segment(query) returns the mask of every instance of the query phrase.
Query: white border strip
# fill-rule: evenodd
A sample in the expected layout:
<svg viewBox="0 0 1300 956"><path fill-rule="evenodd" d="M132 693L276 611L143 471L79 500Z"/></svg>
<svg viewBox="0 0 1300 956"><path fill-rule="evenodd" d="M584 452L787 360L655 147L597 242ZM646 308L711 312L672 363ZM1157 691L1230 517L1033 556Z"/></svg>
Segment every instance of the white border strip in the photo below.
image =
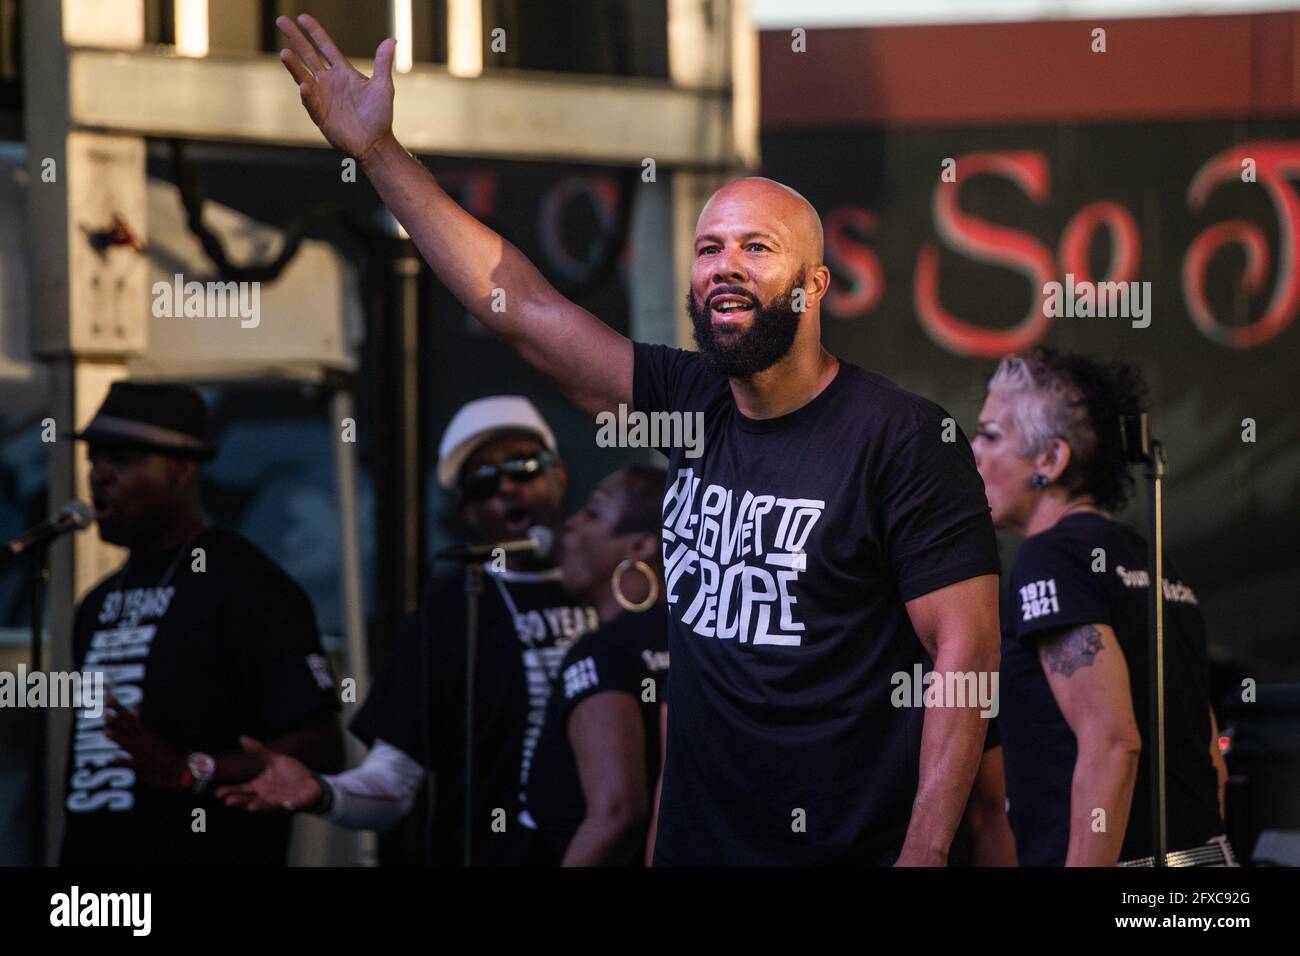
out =
<svg viewBox="0 0 1300 956"><path fill-rule="evenodd" d="M758 29L913 25L1048 20L1229 15L1300 10L1297 0L1085 0L907 0L903 3L881 0L750 0L753 22Z"/></svg>

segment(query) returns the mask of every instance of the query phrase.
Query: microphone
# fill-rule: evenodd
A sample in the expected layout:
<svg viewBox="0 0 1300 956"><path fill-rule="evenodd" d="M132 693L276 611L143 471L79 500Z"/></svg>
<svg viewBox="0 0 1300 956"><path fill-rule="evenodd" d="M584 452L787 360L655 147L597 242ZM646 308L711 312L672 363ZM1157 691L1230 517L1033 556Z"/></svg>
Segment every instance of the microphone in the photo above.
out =
<svg viewBox="0 0 1300 956"><path fill-rule="evenodd" d="M441 550L434 555L434 560L449 560L465 562L473 562L491 559L498 550L508 553L531 553L539 559L545 559L551 555L554 544L554 535L550 528L540 525L534 525L528 529L527 538L503 542L472 545L456 545Z"/></svg>
<svg viewBox="0 0 1300 956"><path fill-rule="evenodd" d="M61 511L50 517L21 536L10 541L4 547L3 556L7 558L16 557L34 548L48 543L66 533L85 529L92 521L91 509L83 502L75 499L68 502Z"/></svg>

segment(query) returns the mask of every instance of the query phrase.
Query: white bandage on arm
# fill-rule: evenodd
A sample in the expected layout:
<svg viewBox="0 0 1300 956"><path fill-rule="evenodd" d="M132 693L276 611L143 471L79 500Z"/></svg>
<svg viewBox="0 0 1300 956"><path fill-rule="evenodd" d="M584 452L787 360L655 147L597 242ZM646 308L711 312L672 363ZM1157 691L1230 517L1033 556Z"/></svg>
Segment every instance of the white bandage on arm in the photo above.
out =
<svg viewBox="0 0 1300 956"><path fill-rule="evenodd" d="M339 774L322 777L334 794L333 806L322 818L346 829L387 831L396 825L409 811L425 774L425 768L402 751L382 740L376 739L372 748L360 766Z"/></svg>

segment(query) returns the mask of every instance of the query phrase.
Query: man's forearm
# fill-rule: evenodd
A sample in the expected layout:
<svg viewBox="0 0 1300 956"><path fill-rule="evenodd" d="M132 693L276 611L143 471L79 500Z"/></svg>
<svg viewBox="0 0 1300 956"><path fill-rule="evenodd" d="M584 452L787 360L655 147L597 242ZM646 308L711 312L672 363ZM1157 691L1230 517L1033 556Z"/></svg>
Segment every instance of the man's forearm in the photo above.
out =
<svg viewBox="0 0 1300 956"><path fill-rule="evenodd" d="M971 844L972 848L971 865L979 867L1014 867L1018 865L1018 856L1013 834L1004 808L999 807L997 813L990 813L972 832Z"/></svg>
<svg viewBox="0 0 1300 956"><path fill-rule="evenodd" d="M407 231L431 269L464 306L497 336L510 337L515 333L519 315L517 305L555 292L538 270L519 250L456 203L438 184L432 174L390 135L379 142L361 160L365 172L387 207ZM504 290L505 300L503 304L496 289Z"/></svg>
<svg viewBox="0 0 1300 956"><path fill-rule="evenodd" d="M588 814L584 819L566 849L561 866L613 866L622 865L632 858L635 852L635 839L638 833L638 817Z"/></svg>
<svg viewBox="0 0 1300 956"><path fill-rule="evenodd" d="M948 852L972 790L988 730L980 710L997 713L997 676L999 661L997 575L984 574L952 584L908 601L908 613L918 638L933 661L933 672L948 684L947 675L974 675L974 700L943 701L947 706L925 709L923 720L918 784L905 841L897 865L946 865ZM991 683L993 696L982 703L980 689L987 693Z"/></svg>
<svg viewBox="0 0 1300 956"><path fill-rule="evenodd" d="M278 737L266 742L267 748L294 757L313 770L322 773L333 773L341 771L345 765L344 742L337 715L330 711L309 723L289 731Z"/></svg>
<svg viewBox="0 0 1300 956"><path fill-rule="evenodd" d="M965 837L971 866L1018 866L1014 836L1010 826L1006 805L1005 770L1002 747L998 746L983 751L973 788L957 838Z"/></svg>
<svg viewBox="0 0 1300 956"><path fill-rule="evenodd" d="M320 772L332 772L341 769L343 761L343 744L336 718L331 714L315 723L293 730L266 742L267 749L294 757L311 769ZM213 755L215 766L211 786L243 783L256 777L262 771L262 763L256 755L242 751L233 751Z"/></svg>
<svg viewBox="0 0 1300 956"><path fill-rule="evenodd" d="M926 709L923 724L918 786L904 847L904 857L944 866L948 851L970 795L979 763L987 727L977 707L934 707ZM946 672L937 663L935 673Z"/></svg>
<svg viewBox="0 0 1300 956"><path fill-rule="evenodd" d="M1126 743L1107 745L1105 741L1090 744L1080 739L1072 782L1069 843L1066 866L1113 866L1118 862L1127 826L1138 766L1139 752ZM1097 810L1104 811L1104 816L1098 816Z"/></svg>

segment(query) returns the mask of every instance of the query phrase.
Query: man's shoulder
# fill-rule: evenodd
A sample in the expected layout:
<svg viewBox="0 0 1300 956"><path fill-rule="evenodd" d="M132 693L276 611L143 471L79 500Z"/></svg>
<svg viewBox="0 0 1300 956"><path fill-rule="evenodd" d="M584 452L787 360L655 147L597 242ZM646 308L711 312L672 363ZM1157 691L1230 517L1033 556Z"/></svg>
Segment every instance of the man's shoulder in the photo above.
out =
<svg viewBox="0 0 1300 956"><path fill-rule="evenodd" d="M642 341L633 341L634 356L640 361L655 360L692 366L707 370L707 365L702 356L698 351L682 348L668 344Z"/></svg>
<svg viewBox="0 0 1300 956"><path fill-rule="evenodd" d="M948 412L935 402L903 387L885 376L840 359L844 381L844 398L867 427L874 431L885 430L901 441L926 428L939 428L951 417Z"/></svg>
<svg viewBox="0 0 1300 956"><path fill-rule="evenodd" d="M721 395L730 395L729 381L726 376L712 366L699 352L659 343L634 342L634 390L650 389L649 394L643 394L641 398L654 400L654 388L668 389L672 397L707 402L715 400Z"/></svg>
<svg viewBox="0 0 1300 956"><path fill-rule="evenodd" d="M840 359L845 371L847 385L855 394L872 396L884 411L902 414L910 414L928 418L943 417L946 413L943 408L933 401L908 389L882 374L869 370L850 362Z"/></svg>
<svg viewBox="0 0 1300 956"><path fill-rule="evenodd" d="M290 592L306 598L306 593L285 569L261 547L240 533L229 528L213 525L203 532L193 543L192 548L203 548L205 569L209 571L220 569L222 579L240 582L241 587L253 585L265 590ZM191 556L186 556L187 563Z"/></svg>
<svg viewBox="0 0 1300 956"><path fill-rule="evenodd" d="M108 592L114 587L126 566L127 562L125 560L103 576L87 591L82 600L86 601L93 597L98 597Z"/></svg>
<svg viewBox="0 0 1300 956"><path fill-rule="evenodd" d="M77 607L78 613L82 613L83 609L99 606L108 593L112 590L122 571L125 566L124 562L102 577L79 601Z"/></svg>

